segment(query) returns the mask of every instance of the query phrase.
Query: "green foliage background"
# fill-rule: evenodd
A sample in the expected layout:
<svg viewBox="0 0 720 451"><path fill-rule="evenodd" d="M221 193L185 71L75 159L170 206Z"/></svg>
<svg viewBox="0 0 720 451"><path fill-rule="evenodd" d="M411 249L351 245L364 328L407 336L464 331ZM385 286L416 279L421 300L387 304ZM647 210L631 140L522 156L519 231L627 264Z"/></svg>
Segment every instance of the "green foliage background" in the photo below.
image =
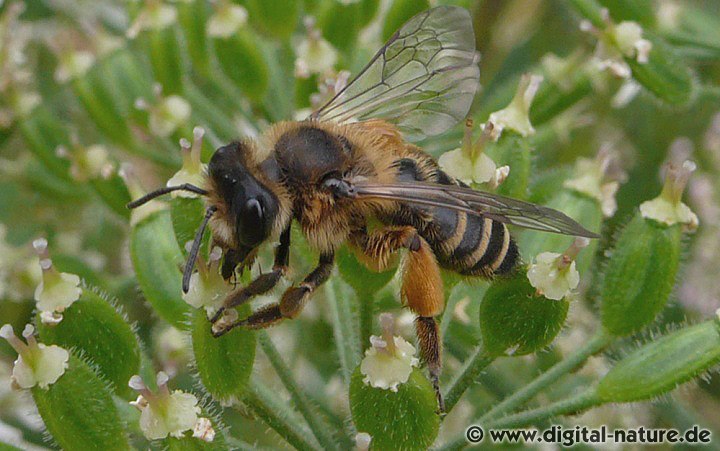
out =
<svg viewBox="0 0 720 451"><path fill-rule="evenodd" d="M392 31L417 12L437 4L456 4L471 10L481 62L482 88L470 113L477 125L509 103L523 72L540 73L545 77L529 114L537 134L526 139L509 134L487 150L499 165L510 164L512 174L499 191L561 210L602 233L602 238L580 254L581 295L568 305L547 309L526 305L528 287L489 287L487 282L468 283L446 274L448 308L442 319L445 342L443 385L454 409L443 419L435 446L463 447L463 429L474 422L509 426L565 424L686 428L697 423L720 434L720 382L709 375L720 357L715 312L720 306L720 94L720 5L717 1L627 0L475 0L435 1L237 0L248 12L248 23L227 38L212 38L205 33L210 16L230 3L199 0L168 2L9 0L0 3L0 220L0 324L11 323L17 331L34 320L33 293L38 282L37 259L29 242L46 236L54 263L62 271L78 274L94 292L83 298L85 309L76 315L88 334L40 330L40 339L78 349L74 374L96 373L87 386L111 394L133 447L183 447L182 440L148 444L138 427L138 414L126 404L135 396L119 381L127 376L114 360L92 361L91 342L102 339L97 321L110 299L138 339L140 356L126 357L148 381L161 368L172 376L171 387L195 392L224 431L215 447L351 447L356 431L349 417L348 386L371 333L378 334L377 313L388 311L399 317L399 334L412 339L411 318L401 310L393 274L369 275L349 254L340 255L338 274L299 317L260 334L234 337L200 356L190 343L209 343L201 316L180 300L179 271L184 243L201 214L198 205L176 203L146 228L129 226L128 191L115 172L128 161L146 189L161 185L181 167L178 139L191 139L193 125L207 130L202 159L207 162L214 148L308 109L324 76L295 77L297 47L307 34L303 18L313 16L314 26L339 53L334 69L359 70ZM644 242L659 226L634 226L643 232L621 238L640 204L661 192L663 163L690 158L698 164L685 200L701 219L697 233L680 237L676 230ZM648 65L627 58L635 85L588 68L598 37L579 28L583 19L601 30L607 25L599 8L607 8L613 22L637 21L653 44ZM0 342L0 422L15 431L0 438L21 448L67 445L67 437L47 441L32 398L10 389L10 373L16 354ZM597 201L560 187L573 176L578 158L593 158L603 146L616 155L607 180L620 180L615 214L601 219ZM493 358L517 338L493 332L493 315L526 328L512 313L528 311L543 331L564 328L549 348L537 337L522 338L524 356ZM143 10L164 3L178 13L173 25L127 37L127 31ZM635 243L639 255L670 262L645 280L621 280L627 255L621 253ZM524 261L543 251L562 252L570 242L568 238L518 231ZM161 134L151 116L164 114L158 105L173 94L187 101L191 112ZM293 236L292 273L296 278L308 271L316 258L299 235ZM435 157L460 145L460 127L420 144ZM71 81L57 76L79 50L93 56L93 64ZM92 144L105 148L109 170L102 176L83 159ZM653 286L653 301L612 291L624 283ZM247 376L256 340L258 349L249 381L227 385L223 372ZM600 311L612 311L623 328L615 337ZM553 74L549 54L563 58L565 71ZM634 300L659 307L641 318ZM492 297L515 289L510 305ZM617 96L621 89L639 89L626 102ZM617 299L619 310L602 308L603 299ZM68 380L61 393L83 393ZM691 378L694 382L666 397L665 393ZM654 338L681 329L674 341ZM527 405L526 415L501 419ZM517 397L530 386L537 397ZM622 283L605 284L607 273ZM261 255L262 267L270 266L268 255ZM630 407L622 402L649 401ZM580 417L564 416L589 409ZM198 365L210 370L198 376Z"/></svg>

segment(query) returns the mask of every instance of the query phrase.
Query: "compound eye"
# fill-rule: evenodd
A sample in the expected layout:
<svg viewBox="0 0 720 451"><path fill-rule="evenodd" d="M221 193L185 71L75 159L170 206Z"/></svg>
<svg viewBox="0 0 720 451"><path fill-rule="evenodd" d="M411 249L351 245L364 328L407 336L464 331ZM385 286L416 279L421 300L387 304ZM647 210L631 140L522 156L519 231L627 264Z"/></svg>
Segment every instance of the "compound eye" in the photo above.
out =
<svg viewBox="0 0 720 451"><path fill-rule="evenodd" d="M253 198L248 200L245 205L245 210L249 217L258 220L262 220L263 215L263 211L262 206L257 199Z"/></svg>

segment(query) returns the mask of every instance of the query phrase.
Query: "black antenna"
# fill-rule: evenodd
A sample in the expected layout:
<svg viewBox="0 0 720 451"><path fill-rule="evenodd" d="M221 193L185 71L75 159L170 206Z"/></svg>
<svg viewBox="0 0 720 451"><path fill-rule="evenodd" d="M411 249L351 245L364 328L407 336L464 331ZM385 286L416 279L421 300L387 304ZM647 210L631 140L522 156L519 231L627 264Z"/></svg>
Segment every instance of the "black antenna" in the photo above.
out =
<svg viewBox="0 0 720 451"><path fill-rule="evenodd" d="M187 293L189 290L189 284L190 280L200 248L201 243L205 230L210 219L217 209L215 206L210 206L207 210L203 220L197 231L189 253L187 262L183 273L182 286L183 293Z"/></svg>
<svg viewBox="0 0 720 451"><path fill-rule="evenodd" d="M183 185L163 187L149 193L127 204L127 208L132 209L139 207L153 199L166 194L176 191L187 191L202 195L207 195L209 191L188 183L181 184Z"/></svg>

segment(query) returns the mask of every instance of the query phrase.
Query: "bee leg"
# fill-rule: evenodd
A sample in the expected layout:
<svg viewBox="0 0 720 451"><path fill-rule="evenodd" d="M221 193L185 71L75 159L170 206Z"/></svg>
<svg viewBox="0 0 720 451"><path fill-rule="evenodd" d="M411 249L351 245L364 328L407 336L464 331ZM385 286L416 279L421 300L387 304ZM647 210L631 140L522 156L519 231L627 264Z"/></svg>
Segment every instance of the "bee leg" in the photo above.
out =
<svg viewBox="0 0 720 451"><path fill-rule="evenodd" d="M351 242L355 247L359 248L361 252L358 256L361 261L370 269L379 272L387 269L394 253L403 248L407 248L411 250L417 250L420 245L418 232L412 226L388 226L368 233L365 231L359 232L351 236Z"/></svg>
<svg viewBox="0 0 720 451"><path fill-rule="evenodd" d="M284 294L279 304L280 312L284 318L294 318L301 312L307 301L316 288L317 288L329 279L334 265L334 253L321 254L317 267L303 280L299 286L289 288Z"/></svg>
<svg viewBox="0 0 720 451"><path fill-rule="evenodd" d="M415 321L416 331L420 352L421 359L427 366L431 382L435 391L438 404L439 412L444 414L445 410L444 400L440 390L439 379L442 368L441 343L439 329L435 318L431 317L418 316Z"/></svg>
<svg viewBox="0 0 720 451"><path fill-rule="evenodd" d="M269 291L276 286L279 281L286 272L289 261L290 235L290 227L287 227L280 237L280 243L275 252L273 270L260 275L252 281L246 286L231 292L224 301L222 305L211 319L210 322L214 324L218 322L223 316L227 310L247 302L255 296L263 294Z"/></svg>
<svg viewBox="0 0 720 451"><path fill-rule="evenodd" d="M303 280L299 286L289 288L284 294L280 302L270 304L258 310L243 320L238 320L236 314L225 315L213 324L212 333L217 337L236 327L244 327L252 329L259 329L268 327L286 318L293 318L298 315L315 289L325 282L330 277L334 263L334 254L321 254L317 267ZM231 309L228 313L235 311Z"/></svg>
<svg viewBox="0 0 720 451"><path fill-rule="evenodd" d="M434 318L443 312L444 306L444 300L443 285L438 264L431 248L424 239L419 238L420 244L417 249L410 251L403 267L401 295L405 305L418 315L415 323L421 359L427 365L429 376L435 390L440 413L444 412L445 407L439 384L439 378L442 366L442 342L437 324Z"/></svg>

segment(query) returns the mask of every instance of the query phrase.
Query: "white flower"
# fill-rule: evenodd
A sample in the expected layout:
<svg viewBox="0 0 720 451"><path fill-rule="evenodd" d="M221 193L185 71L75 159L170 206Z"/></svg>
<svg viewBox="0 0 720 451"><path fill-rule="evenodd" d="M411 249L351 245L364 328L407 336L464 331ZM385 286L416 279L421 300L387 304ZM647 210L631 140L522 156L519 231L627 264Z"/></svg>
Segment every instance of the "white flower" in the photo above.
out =
<svg viewBox="0 0 720 451"><path fill-rule="evenodd" d="M337 52L330 43L323 39L312 18L306 18L305 23L307 30L306 35L297 47L296 53L297 57L295 63L295 76L299 78L308 78L312 73L321 74L326 74L331 73L338 58Z"/></svg>
<svg viewBox="0 0 720 451"><path fill-rule="evenodd" d="M198 187L203 187L206 182L205 174L207 165L201 163L202 140L205 132L203 128L196 126L193 130L194 139L192 145L186 139L181 139L180 143L183 156L183 167L166 182L167 187L180 185L188 183ZM199 194L183 190L171 192L171 196L176 197L196 198Z"/></svg>
<svg viewBox="0 0 720 451"><path fill-rule="evenodd" d="M642 38L643 30L641 26L635 22L629 21L624 21L616 25L612 23L606 9L604 12L607 25L604 30L599 30L590 25L586 25L583 29L591 32L598 37L598 41L593 58L598 67L602 70L608 69L617 78L630 78L631 70L624 58L632 58L641 64L646 64L649 60L649 55L652 48L652 42Z"/></svg>
<svg viewBox="0 0 720 451"><path fill-rule="evenodd" d="M371 336L370 341L372 346L366 350L365 355L359 368L364 377L363 382L373 387L397 392L399 385L407 381L413 369L420 362L414 357L416 349L400 336L393 336L392 331L394 320L390 314L382 314L380 320L383 330L383 337Z"/></svg>
<svg viewBox="0 0 720 451"><path fill-rule="evenodd" d="M42 278L34 293L34 297L37 303L37 308L43 312L54 312L61 313L73 303L78 300L83 291L80 287L80 277L74 274L64 273L58 272L53 266L47 250L48 243L43 237L34 241L33 245L39 256L39 260L42 271ZM55 321L50 322L59 322L55 316Z"/></svg>
<svg viewBox="0 0 720 451"><path fill-rule="evenodd" d="M620 184L616 181L606 181L608 169L614 157L608 147L603 147L594 160L583 158L579 158L576 163L574 172L576 177L565 181L563 185L565 187L586 195L596 200L600 203L601 209L605 217L611 217L615 212L617 207L615 196Z"/></svg>
<svg viewBox="0 0 720 451"><path fill-rule="evenodd" d="M85 51L78 51L74 52L71 52L61 55L58 66L55 73L55 80L59 83L64 83L82 76L91 68L95 61L95 57L92 53Z"/></svg>
<svg viewBox="0 0 720 451"><path fill-rule="evenodd" d="M532 286L536 288L538 293L549 299L558 300L571 296L572 292L576 289L579 283L579 274L575 266L575 260L579 252L589 244L589 239L578 237L563 254L545 252L538 255L530 266L527 272L527 276Z"/></svg>
<svg viewBox="0 0 720 451"><path fill-rule="evenodd" d="M127 37L131 39L135 38L141 31L148 30L160 30L175 24L177 17L177 11L174 6L157 1L158 2L146 2L146 4L126 33Z"/></svg>
<svg viewBox="0 0 720 451"><path fill-rule="evenodd" d="M182 437L186 431L194 430L199 420L198 416L200 409L197 398L192 394L177 390L170 392L167 385L168 377L164 372L158 372L157 377L158 392L150 391L139 376L133 376L129 382L129 386L140 393L136 401L129 403L141 411L140 422L140 427L148 441L162 439L168 436L177 437ZM202 422L209 421L205 418L201 418ZM205 424L205 429L212 427Z"/></svg>
<svg viewBox="0 0 720 451"><path fill-rule="evenodd" d="M68 151L64 146L58 146L56 153L58 156L68 158L72 161L70 172L74 179L80 181L86 181L92 179L107 179L111 176L115 169L114 163L110 160L108 151L105 146L98 144L92 145L85 147L76 142L73 144L73 152Z"/></svg>
<svg viewBox="0 0 720 451"><path fill-rule="evenodd" d="M532 286L548 299L560 300L577 287L579 282L579 274L573 261L568 265L561 269L558 265L562 262L563 256L559 253L545 252L538 255L535 259L534 263L530 265L527 276Z"/></svg>
<svg viewBox="0 0 720 451"><path fill-rule="evenodd" d="M521 78L515 96L507 107L490 115L488 122L493 124L494 134L498 138L504 129L510 129L518 133L524 137L534 134L535 131L530 122L529 113L532 102L541 82L543 81L543 77L538 75L524 74Z"/></svg>
<svg viewBox="0 0 720 451"><path fill-rule="evenodd" d="M720 319L720 308L718 309L717 309L715 313L716 313L716 316L719 321Z"/></svg>
<svg viewBox="0 0 720 451"><path fill-rule="evenodd" d="M0 330L0 337L5 339L18 353L18 357L14 364L12 375L13 382L20 388L28 389L37 385L44 389L58 380L64 373L68 366L69 354L67 350L55 345L48 346L37 342L33 334L34 330L33 326L28 324L21 335L26 338L27 344L15 336L12 327L6 323Z"/></svg>
<svg viewBox="0 0 720 451"><path fill-rule="evenodd" d="M699 224L698 216L685 204L681 200L684 189L692 172L696 169L696 164L690 161L685 161L680 169L670 164L667 170L665 184L661 193L657 198L645 202L640 205L640 211L643 217L668 225L682 224L689 230L695 230Z"/></svg>
<svg viewBox="0 0 720 451"><path fill-rule="evenodd" d="M186 100L179 96L175 95L171 95L161 99L157 104L150 108L148 121L150 130L156 135L162 137L166 137L170 135L187 122L190 117L191 111L191 106Z"/></svg>
<svg viewBox="0 0 720 451"><path fill-rule="evenodd" d="M215 12L208 21L207 26L207 32L209 36L219 38L227 38L233 35L246 24L248 15L246 9L241 6L236 5L230 2L225 1L220 3Z"/></svg>
<svg viewBox="0 0 720 451"><path fill-rule="evenodd" d="M183 294L183 298L187 303L196 308L205 308L209 316L213 315L221 305L226 296L231 290L232 287L223 279L219 271L219 265L221 257L221 248L215 247L210 255L209 264L205 264L202 258L198 255L198 272L192 274L188 292Z"/></svg>
<svg viewBox="0 0 720 451"><path fill-rule="evenodd" d="M496 164L484 151L485 146L492 138L494 126L489 121L483 128L482 134L476 142L472 144L472 134L473 120L467 119L465 125L465 131L461 148L456 149L443 153L438 160L440 167L454 177L467 184L478 183L486 183L492 188L496 188L508 176L510 169L507 165L498 169Z"/></svg>

